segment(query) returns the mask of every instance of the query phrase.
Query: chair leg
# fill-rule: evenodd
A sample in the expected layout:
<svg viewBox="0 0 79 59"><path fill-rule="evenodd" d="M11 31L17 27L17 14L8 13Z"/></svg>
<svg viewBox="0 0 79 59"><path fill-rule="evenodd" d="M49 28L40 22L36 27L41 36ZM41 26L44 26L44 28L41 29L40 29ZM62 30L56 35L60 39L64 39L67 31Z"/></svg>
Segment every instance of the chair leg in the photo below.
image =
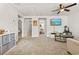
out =
<svg viewBox="0 0 79 59"><path fill-rule="evenodd" d="M66 52L70 55L73 55L68 51Z"/></svg>

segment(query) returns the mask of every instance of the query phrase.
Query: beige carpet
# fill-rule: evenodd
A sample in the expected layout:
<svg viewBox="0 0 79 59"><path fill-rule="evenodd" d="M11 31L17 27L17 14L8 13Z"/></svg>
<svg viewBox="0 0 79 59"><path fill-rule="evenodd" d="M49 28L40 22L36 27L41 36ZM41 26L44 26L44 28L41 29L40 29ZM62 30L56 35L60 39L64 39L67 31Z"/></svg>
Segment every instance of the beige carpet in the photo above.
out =
<svg viewBox="0 0 79 59"><path fill-rule="evenodd" d="M41 38L29 38L20 40L17 44L15 48L12 49L6 53L4 54L9 55L68 55L68 53L66 51L66 43L62 43L60 42L54 41L54 39L43 37L39 37Z"/></svg>

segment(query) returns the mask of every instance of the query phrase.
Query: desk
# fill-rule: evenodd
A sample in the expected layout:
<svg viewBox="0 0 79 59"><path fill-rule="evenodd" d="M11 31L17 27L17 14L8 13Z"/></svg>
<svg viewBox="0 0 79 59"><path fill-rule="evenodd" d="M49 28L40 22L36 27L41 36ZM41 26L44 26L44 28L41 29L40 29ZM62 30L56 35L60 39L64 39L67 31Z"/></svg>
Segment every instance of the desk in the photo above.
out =
<svg viewBox="0 0 79 59"><path fill-rule="evenodd" d="M63 37L62 33L52 33L50 34L54 35L55 39L55 41L65 42L66 41Z"/></svg>
<svg viewBox="0 0 79 59"><path fill-rule="evenodd" d="M55 39L55 41L66 42L66 39L69 38L74 38L71 34L70 36L68 35L63 35L63 33L52 33L50 34L54 35Z"/></svg>
<svg viewBox="0 0 79 59"><path fill-rule="evenodd" d="M55 41L60 41L61 41L62 37L62 33L56 33L55 36ZM60 40L58 40L58 39L59 39Z"/></svg>

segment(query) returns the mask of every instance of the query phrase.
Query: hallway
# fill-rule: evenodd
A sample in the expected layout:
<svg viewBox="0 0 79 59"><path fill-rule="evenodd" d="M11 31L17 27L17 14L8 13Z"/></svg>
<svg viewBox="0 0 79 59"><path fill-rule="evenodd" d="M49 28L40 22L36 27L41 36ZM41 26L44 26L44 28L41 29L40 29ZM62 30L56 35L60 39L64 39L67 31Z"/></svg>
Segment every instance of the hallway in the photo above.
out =
<svg viewBox="0 0 79 59"><path fill-rule="evenodd" d="M7 52L7 53L4 54L6 55L67 55L69 54L65 51L66 49L66 43L63 43L54 41L54 39L42 37L38 38L33 38L23 39L18 42L16 46L17 47L15 47Z"/></svg>

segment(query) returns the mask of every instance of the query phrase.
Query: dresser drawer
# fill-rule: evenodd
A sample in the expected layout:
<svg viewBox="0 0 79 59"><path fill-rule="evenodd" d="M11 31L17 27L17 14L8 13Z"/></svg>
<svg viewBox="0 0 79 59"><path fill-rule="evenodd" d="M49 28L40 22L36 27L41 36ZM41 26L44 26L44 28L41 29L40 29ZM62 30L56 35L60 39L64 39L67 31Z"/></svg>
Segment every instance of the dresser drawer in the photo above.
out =
<svg viewBox="0 0 79 59"><path fill-rule="evenodd" d="M2 43L2 35L0 38L0 46Z"/></svg>
<svg viewBox="0 0 79 59"><path fill-rule="evenodd" d="M1 54L1 45L0 47L0 56Z"/></svg>
<svg viewBox="0 0 79 59"><path fill-rule="evenodd" d="M13 33L9 35L9 42L15 40L15 34Z"/></svg>
<svg viewBox="0 0 79 59"><path fill-rule="evenodd" d="M15 46L15 40L11 40L13 41L9 42L9 48L11 48Z"/></svg>
<svg viewBox="0 0 79 59"><path fill-rule="evenodd" d="M2 54L3 54L9 50L9 43L8 43L4 45L2 45Z"/></svg>
<svg viewBox="0 0 79 59"><path fill-rule="evenodd" d="M2 38L2 45L4 45L8 43L9 41L9 35L3 35Z"/></svg>

